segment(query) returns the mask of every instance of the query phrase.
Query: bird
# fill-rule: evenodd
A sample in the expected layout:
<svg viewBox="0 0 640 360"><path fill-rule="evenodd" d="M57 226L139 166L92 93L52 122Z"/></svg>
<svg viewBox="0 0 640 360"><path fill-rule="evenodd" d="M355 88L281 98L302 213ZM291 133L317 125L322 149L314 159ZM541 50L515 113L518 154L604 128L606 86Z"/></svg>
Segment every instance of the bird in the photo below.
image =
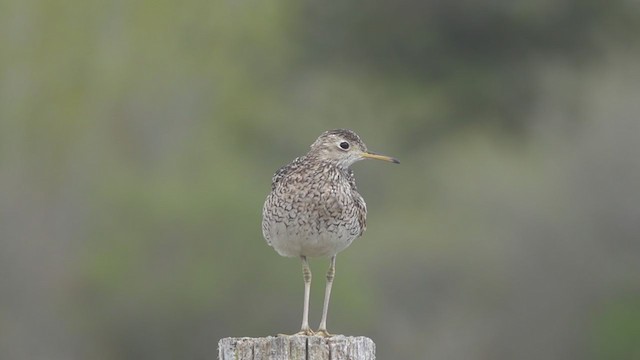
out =
<svg viewBox="0 0 640 360"><path fill-rule="evenodd" d="M367 205L357 189L354 174L351 167L355 162L366 159L374 159L399 164L398 159L368 151L366 145L355 132L345 129L335 129L323 132L311 145L308 154L295 158L292 162L276 171L272 178L271 190L264 203L262 214L262 232L266 241L279 255L287 257L299 257L302 262L304 286L304 303L301 330L296 335L328 337L332 336L327 330L327 315L332 286L335 275L336 255L345 249L366 230ZM311 329L308 322L309 302L312 275L307 257L328 257L330 262L326 277L326 284L321 322L316 332Z"/></svg>

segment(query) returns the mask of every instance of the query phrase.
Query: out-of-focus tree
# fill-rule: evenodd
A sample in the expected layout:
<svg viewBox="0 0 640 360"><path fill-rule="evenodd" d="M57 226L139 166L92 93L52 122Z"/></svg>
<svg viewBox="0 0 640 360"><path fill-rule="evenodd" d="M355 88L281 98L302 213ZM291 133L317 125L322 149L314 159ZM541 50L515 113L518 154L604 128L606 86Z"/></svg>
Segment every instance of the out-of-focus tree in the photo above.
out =
<svg viewBox="0 0 640 360"><path fill-rule="evenodd" d="M299 38L304 50L305 61L320 66L348 67L363 71L369 76L386 78L386 85L411 86L422 90L425 101L436 97L446 110L439 119L427 121L414 117L402 119L416 123L409 131L415 136L431 137L435 131L445 127L449 132L471 124L484 123L510 130L524 130L531 119L527 116L536 100L536 68L546 61L562 61L577 67L589 65L601 60L610 42L636 42L640 24L637 7L631 2L619 0L609 2L566 0L556 2L514 1L459 1L421 0L376 1L348 0L330 5L310 1L304 2L299 24Z"/></svg>

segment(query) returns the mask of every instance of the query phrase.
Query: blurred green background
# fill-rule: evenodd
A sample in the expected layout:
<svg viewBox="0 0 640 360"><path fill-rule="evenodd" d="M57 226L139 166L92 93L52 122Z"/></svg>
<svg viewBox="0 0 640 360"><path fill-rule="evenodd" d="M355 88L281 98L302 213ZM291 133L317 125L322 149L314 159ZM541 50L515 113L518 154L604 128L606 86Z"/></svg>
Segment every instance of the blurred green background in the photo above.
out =
<svg viewBox="0 0 640 360"><path fill-rule="evenodd" d="M229 336L260 336L295 332L300 326L303 286L299 260L279 257L260 236L261 208L274 171L305 151L323 130L348 127L361 135L371 150L400 158L401 166L368 161L353 166L369 208L368 232L337 258L337 274L329 317L329 331L371 337L377 342L379 359L640 359L640 36L640 4L632 0L490 1L345 0L324 2L283 0L85 1L4 0L0 2L0 359L215 359L218 338ZM314 279L310 315L313 328L319 323L327 259L312 260Z"/></svg>

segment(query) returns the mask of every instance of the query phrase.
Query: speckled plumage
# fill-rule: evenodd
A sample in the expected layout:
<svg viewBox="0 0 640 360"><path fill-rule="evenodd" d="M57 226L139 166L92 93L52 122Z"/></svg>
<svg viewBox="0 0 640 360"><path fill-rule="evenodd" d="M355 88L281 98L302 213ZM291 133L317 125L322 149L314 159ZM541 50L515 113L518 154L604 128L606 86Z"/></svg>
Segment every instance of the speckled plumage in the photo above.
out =
<svg viewBox="0 0 640 360"><path fill-rule="evenodd" d="M343 250L366 230L366 203L357 190L353 173L350 168L341 168L329 161L318 160L307 155L296 159L290 164L280 169L273 177L272 190L264 204L262 231L267 242L282 256L309 256L313 257L334 255Z"/></svg>
<svg viewBox="0 0 640 360"><path fill-rule="evenodd" d="M350 130L338 129L324 132L311 146L310 151L277 171L273 176L271 191L264 203L263 210L262 233L268 244L283 256L302 258L305 278L305 306L301 333L308 335L313 334L308 325L307 315L308 309L308 299L311 276L306 257L331 256L331 263L327 278L327 289L325 293L325 304L319 332L328 336L326 329L326 316L331 286L334 277L335 255L346 248L365 231L367 210L365 202L357 190L355 178L350 166L357 161L367 158L384 160L397 163L395 159L369 152L359 136Z"/></svg>

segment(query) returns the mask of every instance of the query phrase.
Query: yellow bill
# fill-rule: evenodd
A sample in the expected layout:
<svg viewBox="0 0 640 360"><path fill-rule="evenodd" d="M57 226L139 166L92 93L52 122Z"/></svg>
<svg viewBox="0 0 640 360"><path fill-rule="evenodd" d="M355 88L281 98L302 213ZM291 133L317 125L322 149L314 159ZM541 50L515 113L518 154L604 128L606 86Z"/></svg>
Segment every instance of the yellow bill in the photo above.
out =
<svg viewBox="0 0 640 360"><path fill-rule="evenodd" d="M370 152L363 152L361 157L372 159L381 160L390 162L398 164L400 163L399 160L395 159L395 158L383 155Z"/></svg>

